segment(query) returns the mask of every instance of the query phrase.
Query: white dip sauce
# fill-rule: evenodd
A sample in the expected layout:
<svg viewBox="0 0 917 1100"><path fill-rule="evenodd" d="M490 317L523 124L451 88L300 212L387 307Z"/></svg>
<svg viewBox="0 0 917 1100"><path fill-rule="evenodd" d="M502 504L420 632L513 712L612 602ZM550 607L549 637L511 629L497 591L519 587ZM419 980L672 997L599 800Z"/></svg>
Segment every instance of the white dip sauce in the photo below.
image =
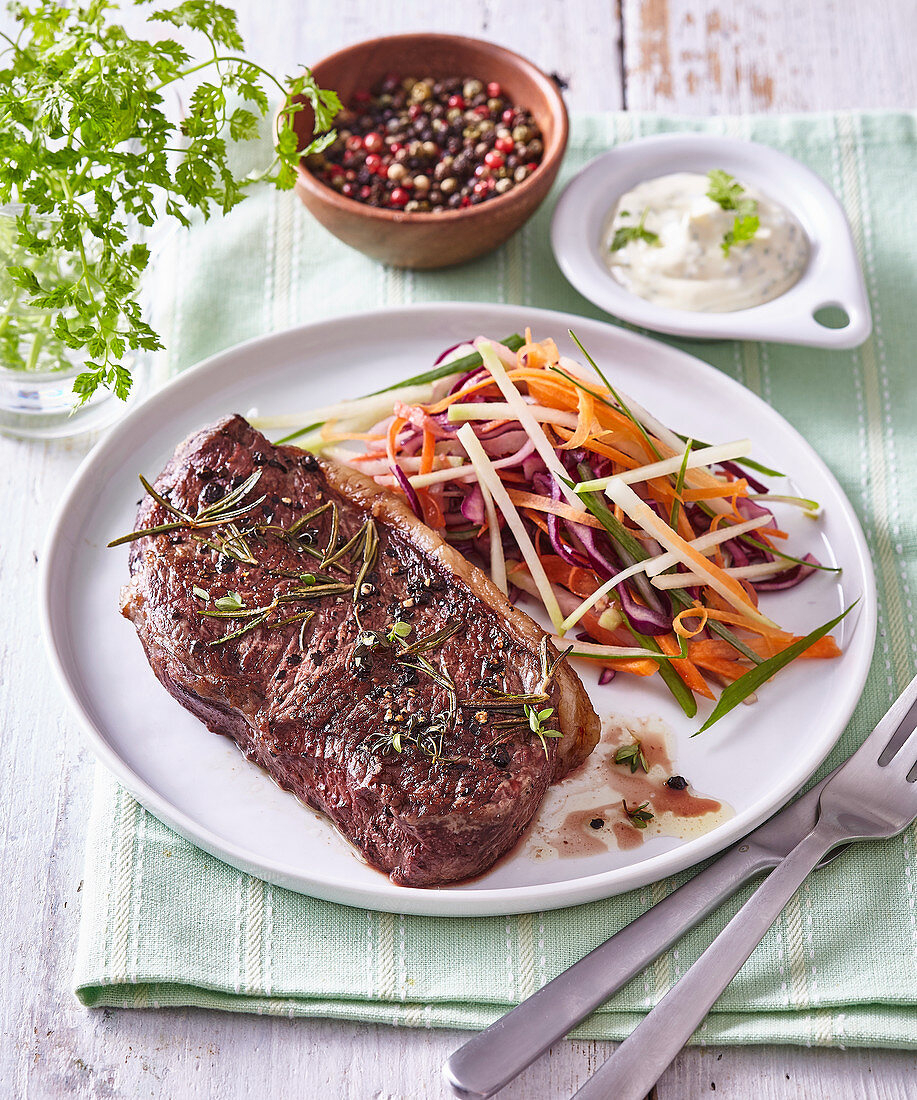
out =
<svg viewBox="0 0 917 1100"><path fill-rule="evenodd" d="M756 200L760 225L752 239L733 244L725 255L722 246L725 235L733 228L737 211L724 209L706 195L711 183L705 174L676 173L645 181L620 197L609 220L602 242L604 258L613 277L629 291L648 301L668 308L704 312L729 312L759 305L783 294L800 278L808 259L808 243L802 228L789 211L746 184L741 197ZM631 239L624 246L612 252L615 233L624 226L636 226L643 217L645 229L659 240Z"/></svg>

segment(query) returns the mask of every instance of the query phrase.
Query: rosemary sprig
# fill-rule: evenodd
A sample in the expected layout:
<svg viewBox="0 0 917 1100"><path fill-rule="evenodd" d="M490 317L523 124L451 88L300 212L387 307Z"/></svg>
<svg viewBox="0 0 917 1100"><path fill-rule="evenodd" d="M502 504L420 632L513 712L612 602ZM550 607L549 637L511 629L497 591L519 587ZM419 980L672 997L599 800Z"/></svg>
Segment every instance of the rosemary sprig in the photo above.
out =
<svg viewBox="0 0 917 1100"><path fill-rule="evenodd" d="M261 614L251 619L241 627L208 643L209 646L214 647L235 639L245 634L264 622L273 607L270 607Z"/></svg>
<svg viewBox="0 0 917 1100"><path fill-rule="evenodd" d="M405 657L428 651L441 645L461 629L461 623L453 622L432 634L419 638L409 645L403 640L408 636L403 634L397 627L409 625L398 623L394 624L391 632L404 647L399 654L399 661Z"/></svg>
<svg viewBox="0 0 917 1100"><path fill-rule="evenodd" d="M263 502L264 496L245 505L240 503L256 484L261 476L262 471L258 469L238 487L219 500L203 508L193 515L179 509L153 488L142 474L139 478L146 492L170 514L177 518L173 521L134 531L108 542L109 548L131 542L143 537L184 529L197 530L207 529L229 523L246 515Z"/></svg>
<svg viewBox="0 0 917 1100"><path fill-rule="evenodd" d="M256 565L258 563L244 534L235 524L231 523L223 530L215 531L210 539L200 535L192 534L193 539L219 554L233 559L244 564Z"/></svg>
<svg viewBox="0 0 917 1100"><path fill-rule="evenodd" d="M353 602L356 603L359 597L361 589L366 577L374 565L378 554L379 539L374 521L370 519L366 524L364 528L362 556L363 560L353 586Z"/></svg>
<svg viewBox="0 0 917 1100"><path fill-rule="evenodd" d="M351 554L355 549L358 542L365 537L365 529L370 521L367 520L355 533L355 534L336 551L322 560L321 567L326 568L337 562L342 558Z"/></svg>
<svg viewBox="0 0 917 1100"><path fill-rule="evenodd" d="M332 519L329 537L328 544L321 558L323 568L325 567L331 555L335 548L337 542L340 520L339 509L335 503L329 502L331 507Z"/></svg>

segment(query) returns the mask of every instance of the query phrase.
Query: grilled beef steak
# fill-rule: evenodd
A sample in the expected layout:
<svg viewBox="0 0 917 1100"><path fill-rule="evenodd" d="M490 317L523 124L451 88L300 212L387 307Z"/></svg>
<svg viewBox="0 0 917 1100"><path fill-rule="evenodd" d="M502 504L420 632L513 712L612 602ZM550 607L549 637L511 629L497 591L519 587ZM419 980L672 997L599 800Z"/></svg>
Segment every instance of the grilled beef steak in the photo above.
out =
<svg viewBox="0 0 917 1100"><path fill-rule="evenodd" d="M486 576L416 518L402 500L356 472L289 447L276 447L236 415L207 428L183 442L140 506L136 528L166 527L131 542L131 580L122 593L122 613L134 622L154 672L171 694L215 731L233 738L245 755L303 801L325 814L369 862L406 886L435 886L478 875L513 846L540 803L547 785L581 763L597 742L599 722L578 677L557 656L540 627L512 607ZM555 711L532 727L526 705Z"/></svg>

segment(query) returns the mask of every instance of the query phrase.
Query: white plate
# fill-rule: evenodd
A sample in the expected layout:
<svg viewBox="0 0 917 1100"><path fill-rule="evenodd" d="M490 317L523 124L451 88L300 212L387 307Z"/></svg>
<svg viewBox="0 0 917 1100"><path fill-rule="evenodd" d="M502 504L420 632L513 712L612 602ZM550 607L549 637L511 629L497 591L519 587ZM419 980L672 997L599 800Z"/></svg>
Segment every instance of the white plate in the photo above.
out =
<svg viewBox="0 0 917 1100"><path fill-rule="evenodd" d="M551 230L552 249L564 275L585 297L606 311L625 320L656 331L695 338L760 340L833 348L858 347L869 335L872 325L869 303L852 236L843 208L821 178L792 157L765 145L712 135L689 133L658 136L623 144L591 161L567 186L555 208ZM624 288L611 275L602 257L602 240L610 212L620 196L642 181L675 172L705 172L721 167L789 209L803 226L810 244L810 257L806 270L795 285L779 297L760 306L728 313L705 313L664 307L643 299ZM822 309L834 306L845 310L850 322L843 328L824 327L813 316Z"/></svg>
<svg viewBox="0 0 917 1100"><path fill-rule="evenodd" d="M862 689L873 649L876 598L867 549L853 511L833 477L804 440L773 410L734 381L682 352L600 322L512 305L437 304L341 318L260 338L216 356L173 381L126 417L86 458L58 511L44 559L43 598L46 635L53 663L98 755L148 810L193 842L227 862L287 888L353 905L410 913L453 916L533 911L598 899L654 881L710 856L769 816L811 775L843 730ZM107 551L106 542L131 528L140 491L138 472L153 478L185 435L223 414L257 407L262 414L313 407L372 390L429 367L442 349L480 333L500 337L528 326L566 346L571 325L612 378L674 428L711 441L751 436L758 459L792 473L800 488L823 503L825 514L818 526L794 513L785 519L823 562L843 565L842 579L822 571L799 588L767 598L765 606L782 624L801 633L826 620L859 596L861 602L837 632L845 653L837 660L789 667L753 707L740 707L710 731L691 740L700 721L687 721L660 683L624 676L599 689L594 668L583 675L600 714L659 715L677 734L677 765L697 789L732 804L736 815L713 832L687 843L657 837L635 850L585 859L535 863L517 853L474 883L436 890L401 889L355 858L350 847L327 825L245 760L228 740L212 734L163 690L148 665L132 625L118 614L118 588L127 578L127 547Z"/></svg>

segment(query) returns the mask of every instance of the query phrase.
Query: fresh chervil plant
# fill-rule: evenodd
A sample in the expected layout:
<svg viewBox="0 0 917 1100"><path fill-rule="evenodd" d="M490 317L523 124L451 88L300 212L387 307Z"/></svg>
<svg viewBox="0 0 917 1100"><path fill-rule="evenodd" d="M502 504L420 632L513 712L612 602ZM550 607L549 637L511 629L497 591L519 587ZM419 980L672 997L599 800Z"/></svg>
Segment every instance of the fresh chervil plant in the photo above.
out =
<svg viewBox="0 0 917 1100"><path fill-rule="evenodd" d="M234 11L211 0L188 0L174 7L150 9L147 21L196 31L205 49L199 61L175 40L133 37L117 21L117 5L103 0L43 0L10 5L19 33L2 37L0 56L0 202L23 205L15 220L16 240L5 247L7 284L13 288L0 305L0 354L8 367L35 365L35 310L46 310L41 346L86 361L73 387L84 402L102 385L126 398L132 381L123 359L129 350L161 348L159 338L142 316L137 299L138 282L150 259L147 246L131 242L130 224L148 227L164 216L187 226L193 213L229 212L255 181L266 181L283 190L293 186L299 156L319 151L335 138L330 126L341 104L336 93L319 89L308 70L284 83L242 56L243 45ZM228 157L230 143L257 137L259 120L269 111L269 97L282 100L272 163L258 176L237 176ZM167 114L167 88L193 74L196 82L180 121ZM315 139L300 151L292 118L305 99L315 111Z"/></svg>

